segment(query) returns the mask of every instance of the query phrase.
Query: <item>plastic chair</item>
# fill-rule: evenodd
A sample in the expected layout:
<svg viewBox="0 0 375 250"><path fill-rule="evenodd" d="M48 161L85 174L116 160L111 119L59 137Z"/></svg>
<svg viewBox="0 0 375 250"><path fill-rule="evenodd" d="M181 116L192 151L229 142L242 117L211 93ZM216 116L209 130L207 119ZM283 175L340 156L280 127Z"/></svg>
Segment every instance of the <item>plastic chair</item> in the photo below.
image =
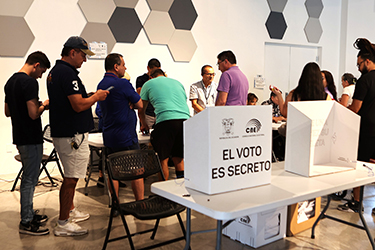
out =
<svg viewBox="0 0 375 250"><path fill-rule="evenodd" d="M56 162L57 165L62 178L64 178L64 176L59 160L56 150L53 148L52 152L48 155L43 154L41 164L39 175L41 174L43 170L44 170L46 174L52 185L53 186L57 186L53 179L50 175L46 167L46 165L50 162ZM52 139L50 133L50 125L46 125L43 131L43 137L44 141L46 141L52 143ZM15 180L12 188L11 191L12 192L14 191L18 181L18 179L22 178L21 176L23 172L23 167L22 167L19 172ZM14 157L17 161L21 162L21 157L19 154Z"/></svg>
<svg viewBox="0 0 375 250"><path fill-rule="evenodd" d="M180 213L185 210L185 207L157 195L153 195L143 200L125 203L120 203L116 195L112 195L112 206L107 231L103 247L103 249L106 249L107 243L118 240L128 238L131 249L135 249L132 238L134 235L147 233L148 232L153 232L150 238L154 239L160 220L160 219L176 215L178 219L183 235L183 236L143 248L141 249L151 249L185 239L185 228L180 216ZM108 156L107 160L108 166L108 173L111 189L114 190L113 180L126 181L142 178L158 173L164 178L160 163L157 154L152 150L130 150L115 153ZM128 227L125 217L125 215L132 215L140 220L156 220L154 228L131 234ZM117 238L109 239L113 219L115 211L119 211L126 234L126 235Z"/></svg>

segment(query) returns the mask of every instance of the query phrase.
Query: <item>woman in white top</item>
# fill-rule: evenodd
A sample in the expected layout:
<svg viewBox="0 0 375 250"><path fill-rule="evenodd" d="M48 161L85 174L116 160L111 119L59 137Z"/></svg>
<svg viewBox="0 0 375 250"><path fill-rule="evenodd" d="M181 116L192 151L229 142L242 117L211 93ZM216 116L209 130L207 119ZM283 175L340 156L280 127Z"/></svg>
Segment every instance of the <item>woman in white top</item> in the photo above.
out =
<svg viewBox="0 0 375 250"><path fill-rule="evenodd" d="M349 73L345 73L342 77L342 81L343 91L340 102L343 106L347 107L352 103L352 99L354 92L355 88L355 84L357 80L353 75Z"/></svg>

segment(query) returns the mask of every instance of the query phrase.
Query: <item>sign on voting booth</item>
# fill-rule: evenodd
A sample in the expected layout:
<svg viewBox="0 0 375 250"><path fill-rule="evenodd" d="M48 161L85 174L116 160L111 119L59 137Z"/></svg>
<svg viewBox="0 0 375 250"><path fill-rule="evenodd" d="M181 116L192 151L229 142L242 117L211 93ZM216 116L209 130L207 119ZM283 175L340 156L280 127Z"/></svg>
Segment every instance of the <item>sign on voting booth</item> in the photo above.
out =
<svg viewBox="0 0 375 250"><path fill-rule="evenodd" d="M185 186L202 192L208 194L214 194L256 186L260 185L269 184L271 179L271 152L272 148L271 143L272 135L272 107L267 105L261 106L232 106L210 107L184 122L184 146Z"/></svg>
<svg viewBox="0 0 375 250"><path fill-rule="evenodd" d="M289 102L288 107L286 149L285 166L285 170L304 176L308 177L355 169L356 165L358 144L360 121L360 117L356 114L340 104L334 101L307 101L303 102Z"/></svg>

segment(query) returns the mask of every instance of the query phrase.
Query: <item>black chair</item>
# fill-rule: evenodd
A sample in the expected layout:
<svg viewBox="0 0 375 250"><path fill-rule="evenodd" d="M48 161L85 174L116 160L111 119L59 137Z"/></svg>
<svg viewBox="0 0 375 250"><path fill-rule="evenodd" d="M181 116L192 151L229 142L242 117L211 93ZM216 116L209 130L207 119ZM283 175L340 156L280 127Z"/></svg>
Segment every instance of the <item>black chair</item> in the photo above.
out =
<svg viewBox="0 0 375 250"><path fill-rule="evenodd" d="M42 168L46 166L49 162L56 162L57 166L62 178L64 178L64 174L55 148L54 147L50 154L45 160L43 158L42 161ZM53 143L51 135L50 126L49 124L45 126L43 133L43 137L44 141L51 143Z"/></svg>
<svg viewBox="0 0 375 250"><path fill-rule="evenodd" d="M56 150L53 148L52 152L48 155L43 154L41 164L39 175L41 174L43 170L44 170L47 176L50 181L52 186L57 186L53 179L50 175L46 167L46 165L50 162L56 162L57 165L62 178L64 178L64 176L59 160ZM46 125L43 131L43 137L44 141L46 141L52 143L52 139L50 133L50 125ZM12 192L14 191L18 181L18 179L22 178L21 176L23 172L23 167L22 167L19 172L15 180L12 188L11 191ZM19 154L15 156L15 159L20 162L21 162L21 157Z"/></svg>
<svg viewBox="0 0 375 250"><path fill-rule="evenodd" d="M143 200L125 203L119 203L118 197L116 195L112 195L112 204L106 237L104 242L103 249L106 249L107 243L118 240L128 238L131 249L135 249L132 238L135 235L149 232L153 232L150 238L154 239L159 223L160 219L176 215L178 219L183 235L183 236L140 249L151 249L185 239L185 228L180 216L180 213L185 210L185 207L157 195L153 195ZM152 150L130 150L115 153L108 156L107 160L108 166L108 172L111 189L114 190L113 180L126 181L142 178L159 173L164 181L164 177L157 154ZM125 215L132 215L140 220L156 220L154 228L131 234L128 227L125 217ZM112 224L113 216L116 211L119 211L126 234L126 235L117 238L109 239Z"/></svg>

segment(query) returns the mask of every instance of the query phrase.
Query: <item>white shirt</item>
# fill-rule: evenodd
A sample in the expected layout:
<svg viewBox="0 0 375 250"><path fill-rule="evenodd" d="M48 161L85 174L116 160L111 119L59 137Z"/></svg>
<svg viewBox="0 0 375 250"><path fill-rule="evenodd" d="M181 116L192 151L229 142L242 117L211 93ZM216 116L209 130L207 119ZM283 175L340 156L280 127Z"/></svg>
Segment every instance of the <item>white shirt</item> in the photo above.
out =
<svg viewBox="0 0 375 250"><path fill-rule="evenodd" d="M189 100L192 100L197 99L197 103L203 108L205 109L207 107L211 106L215 106L215 104L217 93L217 83L213 82L206 88L202 80L198 82L191 85L190 88ZM194 109L194 115L198 113Z"/></svg>
<svg viewBox="0 0 375 250"><path fill-rule="evenodd" d="M354 93L355 87L355 85L353 84L351 85L350 85L346 87L343 89L343 93L341 94L345 95L344 94L349 96L349 98L347 106L351 105L352 103L352 98Z"/></svg>

